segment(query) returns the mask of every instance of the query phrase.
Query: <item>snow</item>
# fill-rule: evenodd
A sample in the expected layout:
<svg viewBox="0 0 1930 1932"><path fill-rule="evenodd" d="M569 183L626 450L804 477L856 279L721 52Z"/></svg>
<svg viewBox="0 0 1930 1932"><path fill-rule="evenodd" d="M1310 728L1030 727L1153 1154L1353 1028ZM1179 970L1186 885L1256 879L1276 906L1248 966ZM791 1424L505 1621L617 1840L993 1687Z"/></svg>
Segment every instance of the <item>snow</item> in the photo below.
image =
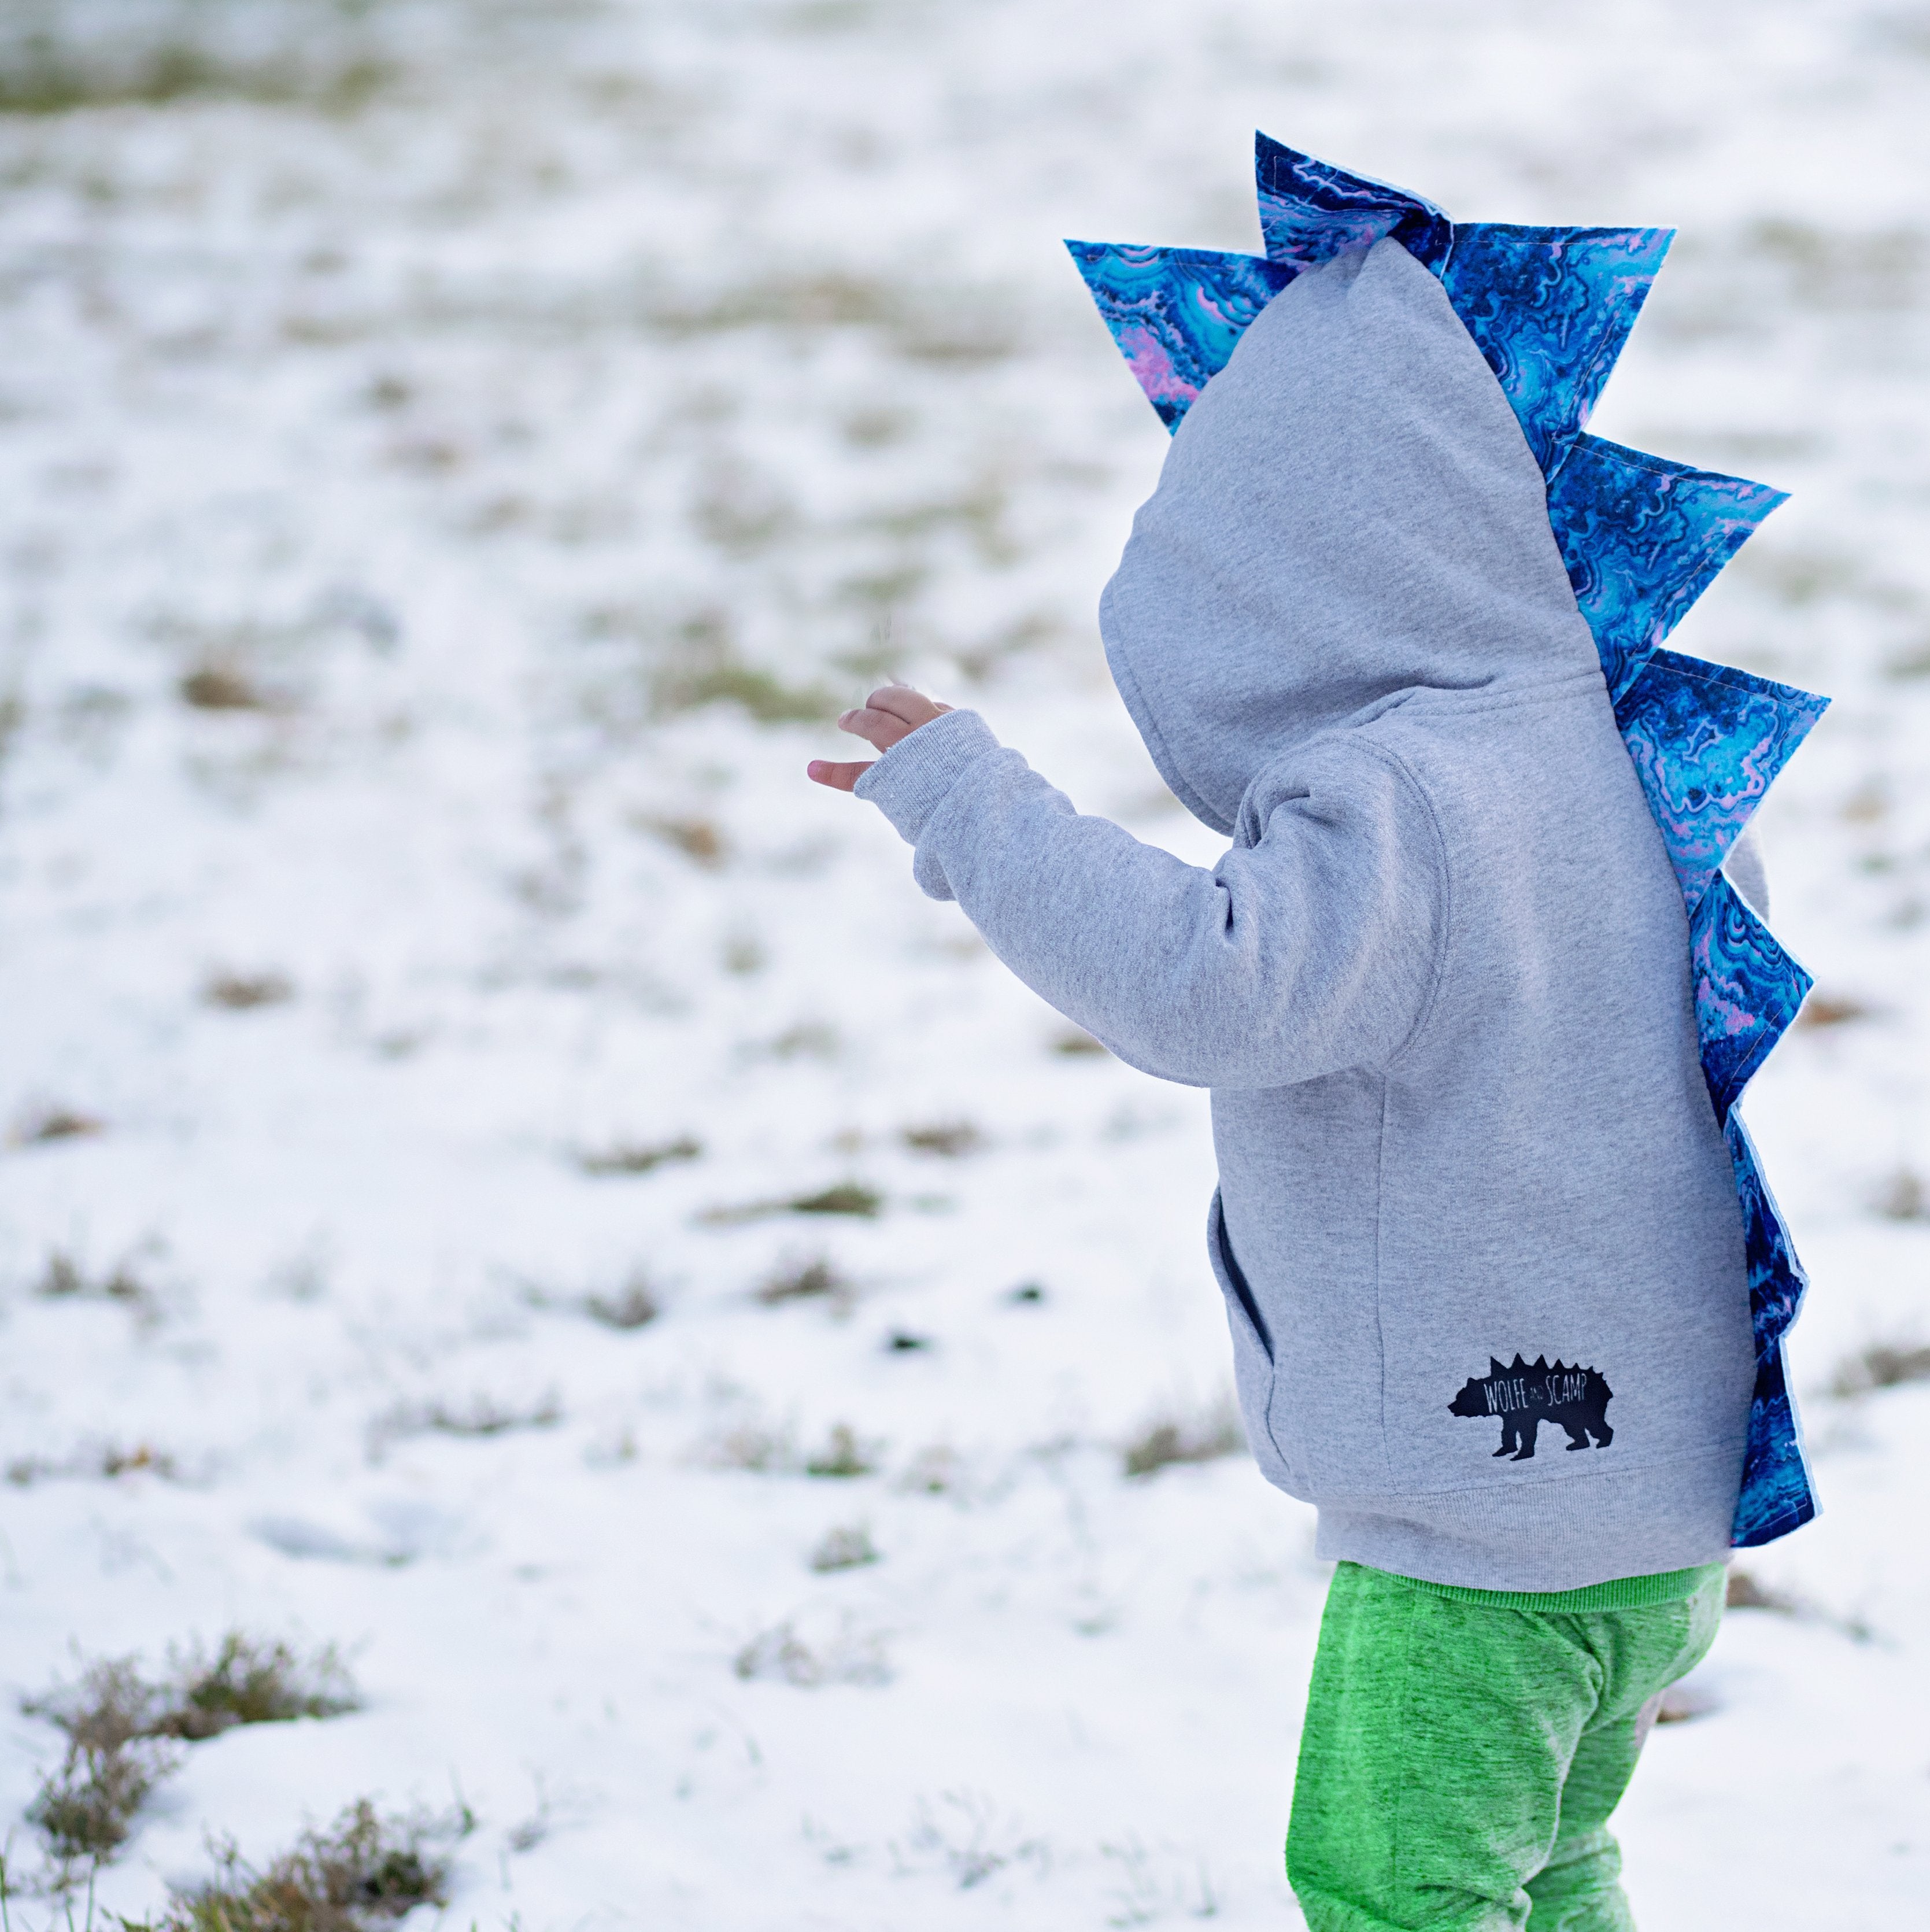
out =
<svg viewBox="0 0 1930 1932"><path fill-rule="evenodd" d="M1736 1612L1698 1679L1714 1708L1657 1733L1621 1816L1630 1892L1646 1932L1904 1924L1930 1883L1930 1573L1920 1535L1930 1390L1832 1396L1838 1365L1871 1343L1927 1342L1922 978L1930 964L1930 559L1922 10L1833 0L1296 3L883 0L76 2L10 16L8 67L37 24L104 74L191 35L217 77L177 100L0 115L0 467L6 990L0 1091L0 1456L25 1478L0 1489L0 1814L18 1820L61 1741L18 1702L89 1658L247 1629L344 1647L367 1697L353 1716L241 1730L191 1748L98 1895L137 1915L208 1870L211 1833L263 1858L355 1798L472 1807L451 1922L739 1931L1297 1922L1279 1867L1299 1716L1324 1586L1310 1516L1234 1457L1127 1480L1121 1445L1152 1420L1209 1419L1231 1378L1201 1233L1212 1166L1203 1098L1056 1046L1065 1027L909 881L906 853L877 816L802 779L833 734L689 699L721 672L850 702L887 669L972 704L1080 802L1192 858L1217 849L1167 798L1104 676L1092 605L1166 440L1092 314L1060 236L1254 247L1248 148L1254 126L1484 219L1674 222L1683 235L1593 428L1795 493L1678 634L1681 647L1830 692L1836 701L1764 814L1778 932L1856 1016L1794 1033L1746 1107L1815 1282L1794 1346L1826 1515L1745 1566L1802 1612ZM735 1210L851 1181L885 1197L877 1219ZM586 1173L584 1157L692 1137L703 1152L634 1175ZM260 707L196 709L178 691L197 668L249 680ZM808 1558L829 1530L863 1526L882 1560L820 1574ZM284 976L292 997L235 1010L205 997L216 975ZM847 1292L767 1304L759 1288L823 1256ZM868 1476L803 1474L842 1424L877 1462ZM638 1280L664 1312L627 1331L585 1313ZM968 1121L981 1144L952 1157L908 1147L904 1130ZM58 1252L88 1292L38 1292ZM102 1131L34 1140L60 1108Z"/></svg>

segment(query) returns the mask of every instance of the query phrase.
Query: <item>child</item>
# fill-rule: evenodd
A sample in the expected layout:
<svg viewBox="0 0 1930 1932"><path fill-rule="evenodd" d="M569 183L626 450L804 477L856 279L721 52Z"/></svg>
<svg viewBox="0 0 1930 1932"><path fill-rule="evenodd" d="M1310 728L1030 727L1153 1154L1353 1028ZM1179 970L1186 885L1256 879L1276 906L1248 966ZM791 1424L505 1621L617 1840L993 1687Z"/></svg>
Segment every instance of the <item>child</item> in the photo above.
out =
<svg viewBox="0 0 1930 1932"><path fill-rule="evenodd" d="M1597 656L1551 536L1544 480L1506 399L1434 276L1389 238L1302 274L1266 308L1187 416L1100 608L1110 667L1166 782L1233 847L1212 871L1192 867L1075 809L973 714L889 687L840 722L884 754L871 765L813 764L811 777L875 802L914 847L917 883L960 905L1015 973L1131 1065L1211 1090L1219 1180L1208 1251L1227 1304L1243 1416L1262 1472L1319 1509L1318 1553L1338 1561L1316 1657L1288 1842L1288 1871L1313 1932L1420 1927L1597 1932L1630 1925L1607 1828L1661 1690L1701 1658L1714 1636L1741 1470L1754 1362L1736 1184L1698 1060L1684 900L1612 714Z"/></svg>

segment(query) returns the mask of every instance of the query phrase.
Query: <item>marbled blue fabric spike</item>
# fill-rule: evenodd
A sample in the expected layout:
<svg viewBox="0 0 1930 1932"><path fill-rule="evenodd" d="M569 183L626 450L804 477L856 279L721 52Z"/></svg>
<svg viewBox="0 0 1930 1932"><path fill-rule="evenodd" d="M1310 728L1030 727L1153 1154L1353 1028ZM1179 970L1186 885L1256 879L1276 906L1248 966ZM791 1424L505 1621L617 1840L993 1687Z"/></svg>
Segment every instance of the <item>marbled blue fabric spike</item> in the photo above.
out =
<svg viewBox="0 0 1930 1932"><path fill-rule="evenodd" d="M1733 842L1788 760L1827 706L1828 699L1731 668L1660 650L1649 657L1615 702L1615 716L1692 914Z"/></svg>
<svg viewBox="0 0 1930 1932"><path fill-rule="evenodd" d="M1701 1061L1717 1118L1725 1121L1748 1082L1789 1025L1812 983L1810 976L1782 948L1739 895L1719 873L1709 884L1691 920L1692 961Z"/></svg>
<svg viewBox="0 0 1930 1932"><path fill-rule="evenodd" d="M1647 658L1785 494L1743 479L1702 471L1584 434L1549 483L1551 524L1580 608L1594 635L1611 695L1619 696Z"/></svg>
<svg viewBox="0 0 1930 1932"><path fill-rule="evenodd" d="M1753 1144L1739 1116L1732 1112L1725 1129L1743 1210L1757 1366L1740 1493L1731 1538L1737 1547L1759 1545L1788 1533L1815 1516L1816 1505L1795 1410L1788 1387L1784 1337L1806 1293L1806 1280L1760 1168Z"/></svg>
<svg viewBox="0 0 1930 1932"><path fill-rule="evenodd" d="M1272 297L1298 272L1297 268L1255 256L1197 250L1128 246L1068 240L1066 244L1136 379L1170 431L1174 430L1207 381L1225 364L1241 334Z"/></svg>
<svg viewBox="0 0 1930 1932"><path fill-rule="evenodd" d="M1674 230L1561 228L1458 224L1441 278L1451 302L1500 382L1545 476L1554 474L1587 421L1674 237Z"/></svg>
<svg viewBox="0 0 1930 1932"><path fill-rule="evenodd" d="M1452 224L1437 206L1416 194L1325 164L1256 133L1255 168L1260 224L1266 254L1272 260L1300 267L1311 266L1390 234L1437 274L1447 261L1453 236Z"/></svg>

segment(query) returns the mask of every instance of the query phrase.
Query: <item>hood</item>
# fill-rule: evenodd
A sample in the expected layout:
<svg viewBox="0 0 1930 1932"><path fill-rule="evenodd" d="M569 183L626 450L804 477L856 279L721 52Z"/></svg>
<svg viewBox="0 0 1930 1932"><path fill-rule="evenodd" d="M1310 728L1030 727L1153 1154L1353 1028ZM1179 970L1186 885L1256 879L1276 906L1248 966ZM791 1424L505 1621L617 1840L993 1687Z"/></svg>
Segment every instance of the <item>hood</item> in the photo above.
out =
<svg viewBox="0 0 1930 1932"><path fill-rule="evenodd" d="M1164 778L1191 812L1217 830L1230 833L1248 784L1282 752L1416 691L1494 688L1599 670L1596 647L1576 604L1549 524L1545 482L1502 390L1437 280L1397 242L1386 239L1301 274L1265 308L1180 423L1155 493L1138 513L1121 563L1101 598L1101 627L1113 679Z"/></svg>

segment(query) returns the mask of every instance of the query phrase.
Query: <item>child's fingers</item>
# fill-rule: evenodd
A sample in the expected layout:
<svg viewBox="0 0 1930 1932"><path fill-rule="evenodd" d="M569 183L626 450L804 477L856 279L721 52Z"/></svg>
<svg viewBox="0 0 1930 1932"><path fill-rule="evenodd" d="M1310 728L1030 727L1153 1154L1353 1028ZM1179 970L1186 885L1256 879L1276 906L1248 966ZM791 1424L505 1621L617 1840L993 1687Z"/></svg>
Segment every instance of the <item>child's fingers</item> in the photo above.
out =
<svg viewBox="0 0 1930 1932"><path fill-rule="evenodd" d="M853 790L859 777L871 767L871 761L842 763L813 760L807 766L807 775L813 782L848 793Z"/></svg>
<svg viewBox="0 0 1930 1932"><path fill-rule="evenodd" d="M908 730L927 723L951 707L937 703L910 686L892 684L875 690L867 700L865 708L889 715L902 721Z"/></svg>
<svg viewBox="0 0 1930 1932"><path fill-rule="evenodd" d="M881 752L889 748L909 735L916 727L895 714L869 705L843 713L837 722L841 730L865 740Z"/></svg>

